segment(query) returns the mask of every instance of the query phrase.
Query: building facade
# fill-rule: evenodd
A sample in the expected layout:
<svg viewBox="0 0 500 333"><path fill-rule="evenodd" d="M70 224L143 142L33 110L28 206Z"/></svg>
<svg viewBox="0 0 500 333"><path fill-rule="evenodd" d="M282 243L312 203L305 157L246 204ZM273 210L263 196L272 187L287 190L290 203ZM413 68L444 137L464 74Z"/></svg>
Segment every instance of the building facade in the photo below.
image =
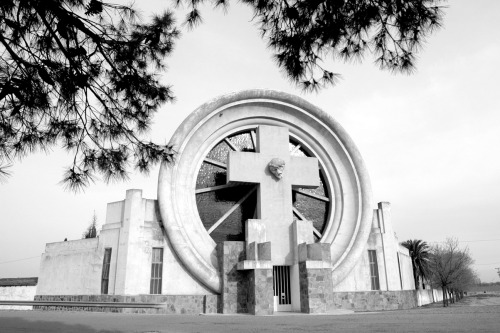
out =
<svg viewBox="0 0 500 333"><path fill-rule="evenodd" d="M366 310L398 309L416 306L416 297L408 251L399 244L393 230L389 203L373 204L369 178L361 156L349 136L336 121L327 114L298 97L267 90L251 90L220 97L198 108L183 122L170 141L176 152L175 162L161 165L157 200L144 199L140 190L127 190L125 200L108 204L106 220L97 238L48 244L42 258L36 299L88 299L167 304L156 311L167 313L192 313L203 312L271 314L278 310L311 313L327 313L337 309Z"/></svg>

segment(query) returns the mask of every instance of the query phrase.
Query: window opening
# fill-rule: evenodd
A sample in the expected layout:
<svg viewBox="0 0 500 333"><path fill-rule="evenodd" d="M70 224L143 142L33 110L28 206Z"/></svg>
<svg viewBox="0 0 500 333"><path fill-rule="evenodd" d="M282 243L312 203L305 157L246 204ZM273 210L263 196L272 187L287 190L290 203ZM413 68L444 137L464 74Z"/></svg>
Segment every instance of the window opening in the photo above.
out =
<svg viewBox="0 0 500 333"><path fill-rule="evenodd" d="M101 294L108 294L109 278L109 274L111 257L111 253L112 249L110 248L105 248L103 263L102 273L101 286Z"/></svg>
<svg viewBox="0 0 500 333"><path fill-rule="evenodd" d="M163 250L163 248L153 248L152 253L151 281L150 286L150 294L161 294L162 286Z"/></svg>
<svg viewBox="0 0 500 333"><path fill-rule="evenodd" d="M377 259L376 250L368 250L369 258L370 271L371 281L371 289L374 290L380 290L379 278L378 265Z"/></svg>
<svg viewBox="0 0 500 333"><path fill-rule="evenodd" d="M397 255L398 265L400 281L401 290L403 290L403 280L402 269L401 267L402 263L400 259L400 253L398 252L395 254Z"/></svg>

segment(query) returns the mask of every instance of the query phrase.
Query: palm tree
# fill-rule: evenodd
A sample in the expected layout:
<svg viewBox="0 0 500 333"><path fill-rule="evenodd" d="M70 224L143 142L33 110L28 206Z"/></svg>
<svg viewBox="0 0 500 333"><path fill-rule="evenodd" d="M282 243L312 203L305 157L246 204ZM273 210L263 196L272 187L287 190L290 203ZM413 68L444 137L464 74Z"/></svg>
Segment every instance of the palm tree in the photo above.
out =
<svg viewBox="0 0 500 333"><path fill-rule="evenodd" d="M419 240L408 240L400 244L409 250L409 254L411 258L412 262L414 279L415 283L415 288L419 290L419 282L420 278L424 279L428 276L429 268L429 259L430 255L429 251L429 247L425 241Z"/></svg>

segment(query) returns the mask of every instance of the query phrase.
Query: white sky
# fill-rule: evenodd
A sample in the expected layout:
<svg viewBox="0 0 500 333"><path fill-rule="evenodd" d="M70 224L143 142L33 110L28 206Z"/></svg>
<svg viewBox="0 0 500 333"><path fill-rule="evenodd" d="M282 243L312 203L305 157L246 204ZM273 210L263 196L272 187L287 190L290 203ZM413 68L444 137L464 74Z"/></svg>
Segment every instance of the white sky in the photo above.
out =
<svg viewBox="0 0 500 333"><path fill-rule="evenodd" d="M220 11L204 10L204 23L193 31L184 31L168 63L169 69L163 78L173 86L177 101L162 108L155 117L151 135L158 143L167 143L180 122L191 112L206 101L230 92L254 88L268 88L298 95L318 106L335 118L350 134L365 160L371 179L375 202L388 201L392 203L393 224L400 241L408 239L421 239L428 242L443 241L448 237L457 237L463 246L468 246L476 262L475 267L483 282L500 281L494 267L500 267L500 86L500 37L500 1L450 1L443 28L432 36L419 56L417 72L410 76L396 75L381 71L374 65L372 56L367 56L362 64L330 63L330 69L342 74L343 78L336 87L325 89L317 94L304 94L284 77L272 60L271 54L252 21L252 10L234 1L226 16ZM71 157L57 147L49 154L35 154L15 164L8 182L0 185L0 277L14 277L37 276L40 256L47 242L79 239L89 224L95 209L100 224L104 223L107 203L124 199L126 189L141 188L145 198L156 198L158 167L149 176L133 175L128 182L108 185L98 182L79 194L67 193L60 184L64 166L70 165ZM143 10L146 19L151 11L158 11L170 2L149 0L136 2Z"/></svg>

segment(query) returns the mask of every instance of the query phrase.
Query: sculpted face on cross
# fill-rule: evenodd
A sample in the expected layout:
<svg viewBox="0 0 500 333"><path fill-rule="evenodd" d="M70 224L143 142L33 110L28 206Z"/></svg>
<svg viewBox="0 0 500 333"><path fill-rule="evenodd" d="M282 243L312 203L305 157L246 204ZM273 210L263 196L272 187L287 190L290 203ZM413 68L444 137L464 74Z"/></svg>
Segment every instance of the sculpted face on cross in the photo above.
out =
<svg viewBox="0 0 500 333"><path fill-rule="evenodd" d="M283 176L283 174L285 166L285 161L279 158L274 158L269 162L268 167L270 172L275 176L277 180L280 180Z"/></svg>
<svg viewBox="0 0 500 333"><path fill-rule="evenodd" d="M228 182L258 183L257 198L257 217L265 224L265 240L259 241L270 241L272 260L275 265L291 264L293 260L293 251L291 247L291 239L290 226L293 221L292 188L316 188L319 184L318 160L316 158L291 156L289 150L289 136L288 129L284 127L262 125L257 128L257 146L256 152L238 152L230 151L228 159L227 176Z"/></svg>

